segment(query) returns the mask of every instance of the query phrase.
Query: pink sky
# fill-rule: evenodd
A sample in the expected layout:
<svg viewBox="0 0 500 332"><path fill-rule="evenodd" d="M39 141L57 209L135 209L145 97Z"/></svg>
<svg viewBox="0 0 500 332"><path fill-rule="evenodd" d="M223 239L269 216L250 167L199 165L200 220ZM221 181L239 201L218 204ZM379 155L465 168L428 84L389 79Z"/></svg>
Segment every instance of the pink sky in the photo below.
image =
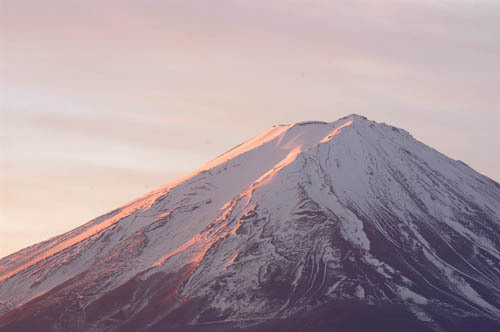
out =
<svg viewBox="0 0 500 332"><path fill-rule="evenodd" d="M425 143L499 181L500 177L499 129L500 115L500 1L329 1L311 0L249 1L185 1L1 0L0 5L0 89L1 93L0 146L0 257L73 228L132 199L173 180L228 149L276 124L307 120L333 121L347 114L358 113L371 119L403 127Z"/></svg>

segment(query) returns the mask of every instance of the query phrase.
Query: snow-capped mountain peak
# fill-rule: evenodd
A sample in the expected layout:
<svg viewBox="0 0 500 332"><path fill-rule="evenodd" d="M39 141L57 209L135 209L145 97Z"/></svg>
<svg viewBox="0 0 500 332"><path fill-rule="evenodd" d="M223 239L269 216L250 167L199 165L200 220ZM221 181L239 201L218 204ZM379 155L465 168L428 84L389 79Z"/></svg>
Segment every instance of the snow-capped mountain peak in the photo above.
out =
<svg viewBox="0 0 500 332"><path fill-rule="evenodd" d="M458 161L453 160L416 140L406 131L353 114L332 122L309 121L275 126L212 160L186 176L74 230L23 250L0 260L0 328L9 331L24 328L42 317L47 326L37 326L41 331L64 325L74 331L153 331L181 326L188 331L212 327L216 330L237 328L263 330L303 315L313 315L340 305L364 312L390 307L407 325L419 330L456 331L464 326L499 327L500 316L500 185ZM62 309L63 315L53 313Z"/></svg>

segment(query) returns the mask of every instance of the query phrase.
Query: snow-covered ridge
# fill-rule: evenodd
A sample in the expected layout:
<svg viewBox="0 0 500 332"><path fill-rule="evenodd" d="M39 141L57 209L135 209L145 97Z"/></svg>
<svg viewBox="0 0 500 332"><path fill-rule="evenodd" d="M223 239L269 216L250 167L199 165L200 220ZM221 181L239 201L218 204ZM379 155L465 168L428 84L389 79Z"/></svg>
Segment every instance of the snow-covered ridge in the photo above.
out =
<svg viewBox="0 0 500 332"><path fill-rule="evenodd" d="M81 232L59 243L58 241L43 248L50 249L43 252L43 254L32 258L27 264L33 264L69 247L111 226L118 221L128 216L137 210L150 208L153 202L166 193L172 188L190 179L200 175L203 171L209 171L232 159L243 159L250 156L242 156L251 151L257 149L262 159L273 160L267 164L274 164L284 156L298 147L302 150L307 149L317 142L318 137L324 136L325 131L316 132L296 133L290 134L289 131L295 127L310 124L328 125L334 128L339 124L335 123L329 124L325 122L314 121L312 121L274 127L225 153L184 177L154 191L142 197L131 202L120 208L120 212L95 224ZM5 280L27 266L23 265L16 269L0 275L0 281ZM8 262L13 263L21 257L11 257ZM8 266L2 266L0 272L3 272ZM276 150L283 151L276 155Z"/></svg>
<svg viewBox="0 0 500 332"><path fill-rule="evenodd" d="M187 270L176 283L174 298L203 300L211 315L201 312L191 318L194 323L287 317L303 309L342 299L358 299L369 304L396 303L407 306L414 315L434 327L439 325L435 313L444 311L453 317L470 316L500 320L500 185L466 166L417 141L406 131L356 115L350 115L333 122L310 121L275 126L212 160L186 176L133 201L72 231L0 259L0 327L2 315L34 298L50 296L57 285L56 295L62 299L78 292L81 308L89 306L132 280L146 282L157 275ZM152 300L145 297L132 307L121 308L131 317Z"/></svg>
<svg viewBox="0 0 500 332"><path fill-rule="evenodd" d="M258 179L263 171L270 170L276 164L287 157L291 151L295 153L308 149L315 144L332 129L349 123L358 116L353 115L339 121L331 123L312 121L274 127L225 153L184 177L133 201L118 209L116 213L106 218L99 218L94 222L75 230L49 240L43 245L25 249L1 260L0 271L0 283L18 273L72 246L101 233L123 219L138 211L142 211L150 209L154 202L168 193L171 189L192 179L202 176L204 172L217 172L221 165L230 161L234 163L252 163L253 155L259 155L258 162L261 166L246 176L245 181L227 195L234 196L252 181ZM309 128L309 130L297 130L297 126L302 126L306 124L321 128Z"/></svg>

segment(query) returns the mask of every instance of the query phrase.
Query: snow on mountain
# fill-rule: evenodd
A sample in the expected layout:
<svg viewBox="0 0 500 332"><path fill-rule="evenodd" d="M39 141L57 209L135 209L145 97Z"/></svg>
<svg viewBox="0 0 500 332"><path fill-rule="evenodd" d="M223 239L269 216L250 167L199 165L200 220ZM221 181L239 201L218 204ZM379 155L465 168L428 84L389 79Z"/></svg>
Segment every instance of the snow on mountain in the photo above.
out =
<svg viewBox="0 0 500 332"><path fill-rule="evenodd" d="M379 310L389 316L402 317L407 330L464 331L471 327L494 331L500 327L500 185L458 161L453 160L416 140L407 131L351 115L334 122L307 122L276 126L214 159L187 176L69 232L22 250L0 260L0 331L26 331L36 325L38 331L207 331L285 329L286 321L311 321L310 315L337 317L325 311L339 305L363 313ZM298 329L299 323L285 330Z"/></svg>

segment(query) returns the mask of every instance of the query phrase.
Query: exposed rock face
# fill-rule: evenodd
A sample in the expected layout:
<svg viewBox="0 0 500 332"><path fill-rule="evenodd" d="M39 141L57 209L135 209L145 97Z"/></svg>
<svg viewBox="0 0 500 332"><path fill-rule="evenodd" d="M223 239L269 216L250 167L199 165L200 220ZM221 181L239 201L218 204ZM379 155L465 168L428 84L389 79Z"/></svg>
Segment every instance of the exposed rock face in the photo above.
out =
<svg viewBox="0 0 500 332"><path fill-rule="evenodd" d="M307 122L275 127L218 157L190 175L69 232L23 250L0 260L0 331L312 331L500 331L500 185L458 161L452 160L412 138L406 131L352 115L332 123Z"/></svg>

